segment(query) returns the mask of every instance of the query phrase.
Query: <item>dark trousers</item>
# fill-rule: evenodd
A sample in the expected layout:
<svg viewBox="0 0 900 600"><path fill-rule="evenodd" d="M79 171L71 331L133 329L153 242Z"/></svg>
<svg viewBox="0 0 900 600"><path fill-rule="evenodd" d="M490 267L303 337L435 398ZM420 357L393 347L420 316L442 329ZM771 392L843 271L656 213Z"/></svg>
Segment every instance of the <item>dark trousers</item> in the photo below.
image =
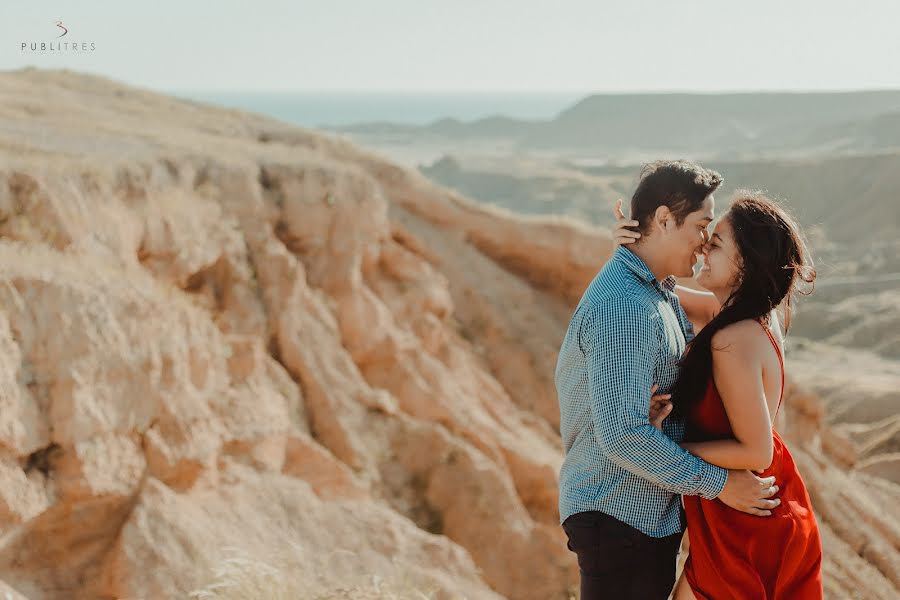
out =
<svg viewBox="0 0 900 600"><path fill-rule="evenodd" d="M562 525L568 537L568 548L577 555L581 578L581 600L602 600L606 599L629 600L666 600L671 592L675 582L676 563L683 532L663 538L653 538L626 524L604 513L592 511L569 516Z"/></svg>

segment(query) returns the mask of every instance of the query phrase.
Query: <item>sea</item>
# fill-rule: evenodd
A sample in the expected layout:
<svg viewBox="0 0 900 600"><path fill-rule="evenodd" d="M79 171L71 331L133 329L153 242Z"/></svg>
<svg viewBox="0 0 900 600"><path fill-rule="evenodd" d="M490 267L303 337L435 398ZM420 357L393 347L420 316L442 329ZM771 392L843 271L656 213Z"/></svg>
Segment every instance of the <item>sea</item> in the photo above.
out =
<svg viewBox="0 0 900 600"><path fill-rule="evenodd" d="M485 92L481 93L437 92L420 93L406 92L252 92L230 91L171 91L177 96L207 103L264 114L286 122L310 128L328 129L363 123L387 122L399 124L424 125L446 118L468 121L499 115L513 118L541 120L552 118L588 94L578 92Z"/></svg>

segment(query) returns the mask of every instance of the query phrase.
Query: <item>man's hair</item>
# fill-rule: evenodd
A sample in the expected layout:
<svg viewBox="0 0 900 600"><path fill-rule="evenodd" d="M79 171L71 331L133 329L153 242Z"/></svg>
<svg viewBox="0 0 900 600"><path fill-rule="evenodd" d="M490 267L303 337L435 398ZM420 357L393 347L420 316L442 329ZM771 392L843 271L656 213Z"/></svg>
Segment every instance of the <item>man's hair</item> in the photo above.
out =
<svg viewBox="0 0 900 600"><path fill-rule="evenodd" d="M639 222L638 229L644 236L648 233L651 220L659 206L667 206L673 214L679 227L683 224L687 215L700 209L705 199L722 184L723 178L718 172L705 168L693 162L682 160L661 160L643 165L640 175L640 180L631 200L631 218Z"/></svg>

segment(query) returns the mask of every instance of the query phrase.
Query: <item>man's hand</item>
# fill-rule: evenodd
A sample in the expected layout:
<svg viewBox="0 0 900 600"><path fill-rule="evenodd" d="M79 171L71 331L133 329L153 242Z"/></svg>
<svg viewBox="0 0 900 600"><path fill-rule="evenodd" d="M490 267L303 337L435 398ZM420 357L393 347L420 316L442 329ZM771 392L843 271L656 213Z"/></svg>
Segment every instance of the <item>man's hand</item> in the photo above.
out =
<svg viewBox="0 0 900 600"><path fill-rule="evenodd" d="M634 242L641 237L640 233L627 228L639 226L638 220L627 220L625 215L622 209L623 203L622 199L618 199L614 209L614 215L616 219L616 224L612 232L613 236L613 241L615 246L630 244Z"/></svg>
<svg viewBox="0 0 900 600"><path fill-rule="evenodd" d="M671 394L654 394L658 388L658 384L654 384L651 389L651 399L649 413L649 419L652 425L662 432L662 424L665 419L671 412L673 407L671 401Z"/></svg>
<svg viewBox="0 0 900 600"><path fill-rule="evenodd" d="M771 510L780 505L781 500L773 497L779 490L774 477L770 477L763 479L755 476L752 472L744 470L729 470L728 476L725 487L718 497L724 504L739 511L758 516L768 516L772 514Z"/></svg>

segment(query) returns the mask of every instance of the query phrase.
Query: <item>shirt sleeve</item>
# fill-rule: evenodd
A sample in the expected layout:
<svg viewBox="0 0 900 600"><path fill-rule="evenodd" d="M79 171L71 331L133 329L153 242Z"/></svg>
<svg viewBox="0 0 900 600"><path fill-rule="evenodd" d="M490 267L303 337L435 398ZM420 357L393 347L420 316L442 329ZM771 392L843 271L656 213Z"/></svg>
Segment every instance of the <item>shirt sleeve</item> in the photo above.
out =
<svg viewBox="0 0 900 600"><path fill-rule="evenodd" d="M684 419L677 415L672 414L663 421L662 430L665 435L677 443L683 441L685 433L685 426Z"/></svg>
<svg viewBox="0 0 900 600"><path fill-rule="evenodd" d="M638 476L648 480L671 492L686 495L695 495L710 499L717 497L724 487L727 477L726 470L708 463L691 454L650 424L648 414L656 362L660 352L661 337L659 316L630 299L614 298L596 306L585 323L588 329L583 337L586 342L591 413L595 434L599 447L615 463Z"/></svg>

